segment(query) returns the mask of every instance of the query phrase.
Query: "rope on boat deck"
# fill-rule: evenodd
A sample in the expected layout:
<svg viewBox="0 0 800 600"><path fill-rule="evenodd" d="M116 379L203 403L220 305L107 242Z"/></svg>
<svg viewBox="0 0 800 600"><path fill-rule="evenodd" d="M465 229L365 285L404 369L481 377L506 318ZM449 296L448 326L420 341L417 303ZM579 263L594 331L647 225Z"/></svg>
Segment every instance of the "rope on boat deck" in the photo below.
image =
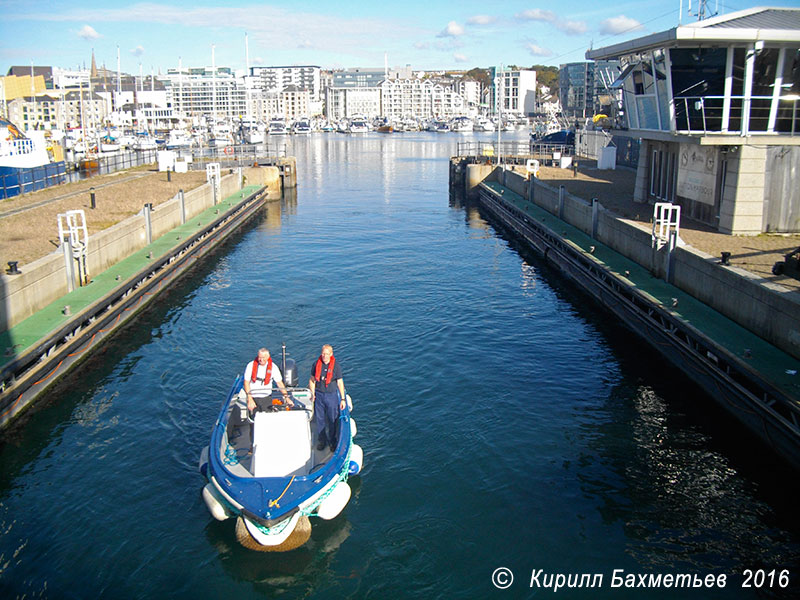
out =
<svg viewBox="0 0 800 600"><path fill-rule="evenodd" d="M230 444L226 442L227 446L225 452L225 457L223 461L224 465L230 465L239 464L239 460L235 449Z"/></svg>
<svg viewBox="0 0 800 600"><path fill-rule="evenodd" d="M274 506L280 507L278 501L282 498L293 482L295 478L295 475L293 475L285 488L278 498L269 501L268 505L270 508Z"/></svg>
<svg viewBox="0 0 800 600"><path fill-rule="evenodd" d="M341 482L346 482L349 475L349 466L352 447L351 442L342 470L339 474L337 482L329 487L326 492L311 504L300 511L300 516L311 516L318 506L332 493L334 488ZM250 521L254 526L262 532L268 535L274 535L282 532L292 519L286 519L271 528L254 521Z"/></svg>

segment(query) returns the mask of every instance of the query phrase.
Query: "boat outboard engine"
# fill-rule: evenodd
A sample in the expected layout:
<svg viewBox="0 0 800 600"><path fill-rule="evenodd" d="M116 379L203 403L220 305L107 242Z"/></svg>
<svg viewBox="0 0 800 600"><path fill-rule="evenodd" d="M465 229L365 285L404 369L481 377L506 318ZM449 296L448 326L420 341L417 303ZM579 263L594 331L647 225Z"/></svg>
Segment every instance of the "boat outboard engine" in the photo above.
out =
<svg viewBox="0 0 800 600"><path fill-rule="evenodd" d="M294 360L295 359L287 358L285 360L285 367L283 375L285 384L289 387L297 387L298 383L298 374L296 364Z"/></svg>

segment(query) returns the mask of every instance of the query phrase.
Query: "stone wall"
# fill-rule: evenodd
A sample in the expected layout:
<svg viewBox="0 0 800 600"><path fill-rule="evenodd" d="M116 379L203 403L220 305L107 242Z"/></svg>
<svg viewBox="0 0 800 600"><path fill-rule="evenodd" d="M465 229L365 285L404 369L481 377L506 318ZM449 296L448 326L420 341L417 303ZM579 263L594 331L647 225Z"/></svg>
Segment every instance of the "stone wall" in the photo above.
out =
<svg viewBox="0 0 800 600"><path fill-rule="evenodd" d="M720 265L718 259L690 247L679 247L673 251L671 274L671 283L796 358L800 359L800 293L772 283L739 268ZM641 225L629 222L599 207L596 240L651 271L656 277L665 278L669 256L666 247L656 251L652 246L651 231ZM508 188L527 198L554 215L559 216L559 190L536 179L531 184L523 175L509 171L500 173L497 169L493 175L499 182L505 180ZM592 207L586 201L564 193L562 219L585 233L592 235L593 222Z"/></svg>
<svg viewBox="0 0 800 600"><path fill-rule="evenodd" d="M63 252L60 248L49 255L27 264L20 275L0 275L0 331L5 331L69 292ZM111 227L90 236L86 261L88 275L101 272L147 245L145 214L141 212ZM180 198L176 196L168 201L157 206L151 213L152 238L156 239L180 224ZM277 167L250 167L242 170L247 184L261 184L266 185L272 197L280 197L281 177ZM190 219L214 204L214 194L210 185L206 184L185 194L186 219ZM221 177L221 200L240 189L238 172Z"/></svg>

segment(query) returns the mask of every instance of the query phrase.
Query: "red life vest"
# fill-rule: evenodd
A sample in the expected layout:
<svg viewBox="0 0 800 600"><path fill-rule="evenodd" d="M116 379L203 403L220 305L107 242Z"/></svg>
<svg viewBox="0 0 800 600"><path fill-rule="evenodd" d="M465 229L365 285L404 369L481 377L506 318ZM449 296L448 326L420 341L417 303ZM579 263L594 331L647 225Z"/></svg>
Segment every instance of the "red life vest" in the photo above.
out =
<svg viewBox="0 0 800 600"><path fill-rule="evenodd" d="M268 385L271 380L272 362L271 356L269 358L266 366L267 368L263 384ZM253 361L253 366L251 376L251 383L256 382L257 378L257 374L259 366L258 357Z"/></svg>
<svg viewBox="0 0 800 600"><path fill-rule="evenodd" d="M326 386L330 385L333 375L335 362L335 358L332 354L328 366L326 376L325 384ZM320 356L317 361L315 367L315 379L318 383L320 381L322 365L323 363L322 356Z"/></svg>

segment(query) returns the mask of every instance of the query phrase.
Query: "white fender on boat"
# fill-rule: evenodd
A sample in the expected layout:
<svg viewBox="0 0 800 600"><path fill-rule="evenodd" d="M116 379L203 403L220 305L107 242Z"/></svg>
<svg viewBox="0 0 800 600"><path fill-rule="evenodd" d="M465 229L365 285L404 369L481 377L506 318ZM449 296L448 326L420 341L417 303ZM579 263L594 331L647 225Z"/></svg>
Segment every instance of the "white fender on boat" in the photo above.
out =
<svg viewBox="0 0 800 600"><path fill-rule="evenodd" d="M326 520L330 520L334 518L343 510L350 498L351 494L351 489L347 483L342 481L338 483L327 498L317 507L317 516Z"/></svg>
<svg viewBox="0 0 800 600"><path fill-rule="evenodd" d="M214 493L212 484L208 482L202 491L202 497L209 511L214 518L220 521L224 521L232 516L225 507L218 499Z"/></svg>
<svg viewBox="0 0 800 600"><path fill-rule="evenodd" d="M353 437L355 437L357 433L357 428L355 420L351 417L350 419L351 435Z"/></svg>
<svg viewBox="0 0 800 600"><path fill-rule="evenodd" d="M349 394L347 394L345 395L347 402L348 410L352 411L353 409L353 404L352 399Z"/></svg>
<svg viewBox="0 0 800 600"><path fill-rule="evenodd" d="M247 518L243 518L244 523L248 531L255 540L262 545L267 546L276 546L286 541L295 529L302 514L297 510L289 519L289 521L283 529L277 533L265 533ZM273 529L279 529L281 525L276 525Z"/></svg>
<svg viewBox="0 0 800 600"><path fill-rule="evenodd" d="M206 476L207 470L208 461L209 453L209 447L207 446L202 449L200 456L198 464L198 468L200 472L203 476Z"/></svg>
<svg viewBox="0 0 800 600"><path fill-rule="evenodd" d="M349 468L349 474L352 475L358 474L361 470L363 465L363 450L358 444L353 444L351 450Z"/></svg>

